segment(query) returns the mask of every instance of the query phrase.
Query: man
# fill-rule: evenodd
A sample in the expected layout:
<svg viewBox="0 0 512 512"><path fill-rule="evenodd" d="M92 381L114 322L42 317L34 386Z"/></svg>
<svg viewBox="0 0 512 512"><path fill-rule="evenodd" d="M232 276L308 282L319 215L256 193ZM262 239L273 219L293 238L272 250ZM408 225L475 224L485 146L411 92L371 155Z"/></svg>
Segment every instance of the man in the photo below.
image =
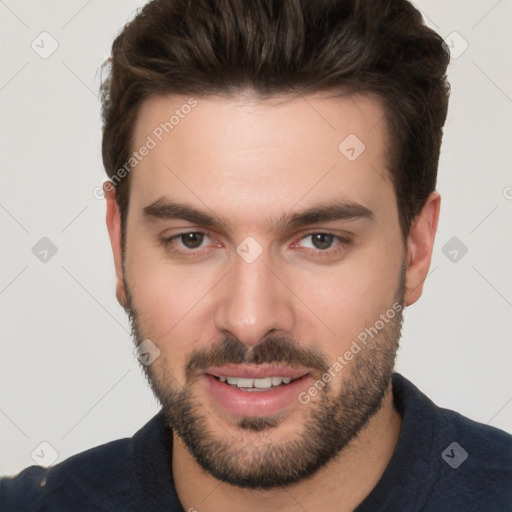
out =
<svg viewBox="0 0 512 512"><path fill-rule="evenodd" d="M145 373L163 409L131 439L119 440L77 455L49 469L32 467L0 484L1 511L165 511L321 510L326 511L442 511L511 510L511 436L438 407L393 369L400 336L403 309L419 299L429 267L441 201L435 189L437 165L448 100L447 55L440 37L424 25L419 12L405 1L216 0L156 0L146 5L115 40L103 91L103 157L109 180L105 185L107 220L117 276L116 296L129 315Z"/></svg>

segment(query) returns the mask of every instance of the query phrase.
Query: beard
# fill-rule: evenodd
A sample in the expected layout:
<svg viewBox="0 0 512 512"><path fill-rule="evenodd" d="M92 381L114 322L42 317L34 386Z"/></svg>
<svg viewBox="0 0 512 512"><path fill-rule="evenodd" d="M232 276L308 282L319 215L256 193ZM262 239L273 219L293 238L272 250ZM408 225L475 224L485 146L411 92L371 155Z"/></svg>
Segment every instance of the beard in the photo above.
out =
<svg viewBox="0 0 512 512"><path fill-rule="evenodd" d="M222 428L215 429L215 422L194 395L194 384L207 367L231 364L254 364L275 363L298 368L312 368L315 382L328 372L334 361L330 365L325 355L316 348L299 346L293 339L284 337L268 337L251 349L235 337L226 337L220 343L194 351L189 355L185 370L185 384L181 387L164 362L157 373L154 365L142 366L154 394L160 403L166 423L182 441L200 466L218 480L240 487L254 489L268 489L286 486L311 476L342 451L364 428L381 407L390 384L399 343L402 321L402 307L395 309L390 307L395 313L359 352L346 367L320 390L315 400L301 406L304 412L293 439L273 441L267 432L255 438L255 433L276 430L283 419L277 415L266 417L239 417L236 424L241 433L252 433L254 442L247 440L237 444L231 435ZM125 278L126 305L136 346L149 337L142 327L143 319L136 307ZM403 304L405 284L405 270L403 269L395 296L395 304ZM333 390L333 384L339 381L339 391Z"/></svg>

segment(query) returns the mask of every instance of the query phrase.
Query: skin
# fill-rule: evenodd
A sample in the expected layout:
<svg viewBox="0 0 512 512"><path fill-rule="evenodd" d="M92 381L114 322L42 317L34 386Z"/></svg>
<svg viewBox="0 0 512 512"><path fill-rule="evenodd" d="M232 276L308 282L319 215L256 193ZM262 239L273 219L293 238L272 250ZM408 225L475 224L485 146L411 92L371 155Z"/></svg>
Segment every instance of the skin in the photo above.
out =
<svg viewBox="0 0 512 512"><path fill-rule="evenodd" d="M324 92L297 99L277 97L262 101L248 92L234 97L197 97L198 104L131 172L124 273L119 209L112 189L106 189L107 221L117 276L116 296L124 307L127 303L127 288L140 316L140 328L162 351L150 368L155 379L171 378L175 386L185 386L185 367L191 352L213 346L227 335L238 337L248 348L255 348L269 333L291 337L302 346L317 349L331 365L350 348L351 342L395 303L401 270L405 262L404 306L418 301L430 263L440 206L440 196L434 191L413 223L406 241L401 233L395 195L386 166L387 136L383 110L377 100L367 96L329 97ZM212 511L293 510L353 510L378 482L391 458L400 433L401 418L393 406L390 380L381 407L345 449L309 478L283 488L264 490L242 488L217 480L199 465L180 438L175 434L172 466L176 489L184 510ZM299 435L309 407L294 401L281 415L274 430L258 432L241 430L235 418L219 410L202 387L196 382L191 389L205 414L209 430L238 449L257 449L270 441L280 443ZM285 215L332 200L361 204L373 213L372 217L323 222L297 228L268 226ZM145 220L142 210L162 197L185 203L226 221L226 228L212 229L179 219ZM135 128L134 149L142 146L155 128L189 100L188 96L149 97L142 105ZM160 239L198 230L208 234L194 258L179 239L165 247ZM352 163L337 148L349 134L355 134L367 147ZM349 240L345 246L336 241L322 254L312 243L311 233L331 233ZM250 235L263 251L250 265L235 250ZM351 372L344 372L331 383L331 393L343 391ZM355 368L357 355L346 368Z"/></svg>

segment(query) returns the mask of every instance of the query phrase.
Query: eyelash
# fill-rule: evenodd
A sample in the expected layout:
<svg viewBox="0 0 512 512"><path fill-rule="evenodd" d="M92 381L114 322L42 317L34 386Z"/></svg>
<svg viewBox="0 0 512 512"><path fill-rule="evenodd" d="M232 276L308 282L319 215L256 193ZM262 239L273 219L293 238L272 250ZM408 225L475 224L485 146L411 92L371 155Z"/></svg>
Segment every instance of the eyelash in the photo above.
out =
<svg viewBox="0 0 512 512"><path fill-rule="evenodd" d="M313 231L302 236L297 242L293 242L294 245L308 237L321 234L324 235L331 236L339 242L334 248L335 249L329 248L324 250L318 249L312 249L308 248L308 253L317 256L327 255L331 256L336 254L341 250L346 248L351 245L352 241L349 239L328 232L318 231ZM184 250L180 249L176 249L173 243L175 240L179 240L183 236L189 234L201 234L206 236L212 238L211 234L206 231L187 231L176 234L171 237L163 238L160 240L165 249L171 249L172 252L190 257L198 257L206 250L205 248L195 249L188 249Z"/></svg>

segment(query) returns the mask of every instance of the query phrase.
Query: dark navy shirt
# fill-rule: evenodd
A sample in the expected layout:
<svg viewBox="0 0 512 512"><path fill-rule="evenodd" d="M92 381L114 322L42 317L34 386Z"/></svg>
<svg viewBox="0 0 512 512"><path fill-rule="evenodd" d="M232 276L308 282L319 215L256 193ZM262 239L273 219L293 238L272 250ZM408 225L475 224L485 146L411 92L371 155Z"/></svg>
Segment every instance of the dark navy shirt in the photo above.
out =
<svg viewBox="0 0 512 512"><path fill-rule="evenodd" d="M393 374L393 390L395 406L403 418L402 428L395 452L386 470L375 488L357 508L355 512L493 512L512 511L512 436L495 428L474 422L452 411L439 408L400 374ZM171 462L172 456L172 435L160 412L131 438L111 442L76 455L47 470L38 466L29 467L16 476L0 479L0 512L183 512L174 487Z"/></svg>

